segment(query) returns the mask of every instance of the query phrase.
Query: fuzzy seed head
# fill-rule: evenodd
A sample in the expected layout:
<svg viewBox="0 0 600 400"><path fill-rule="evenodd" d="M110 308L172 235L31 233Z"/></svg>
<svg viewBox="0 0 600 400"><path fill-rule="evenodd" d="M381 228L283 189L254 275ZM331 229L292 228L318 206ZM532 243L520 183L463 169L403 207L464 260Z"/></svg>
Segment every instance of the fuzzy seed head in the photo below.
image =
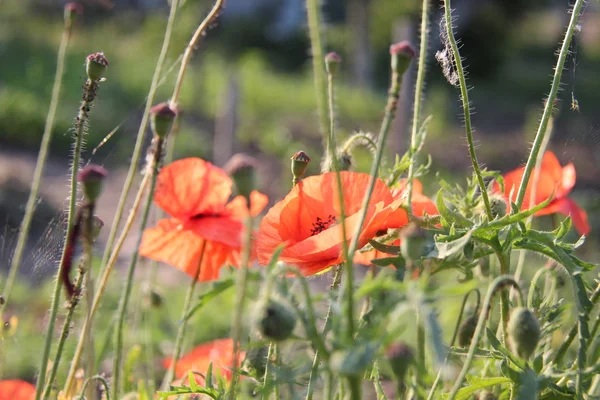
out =
<svg viewBox="0 0 600 400"><path fill-rule="evenodd" d="M109 63L107 59L102 52L99 52L88 55L86 61L86 70L88 77L91 81L97 81L101 79L109 65Z"/></svg>
<svg viewBox="0 0 600 400"><path fill-rule="evenodd" d="M524 360L528 360L534 352L541 337L541 328L538 320L530 309L523 307L519 307L513 309L510 315L507 329L508 333L509 343L513 352Z"/></svg>
<svg viewBox="0 0 600 400"><path fill-rule="evenodd" d="M413 46L407 41L404 41L393 44L390 48L391 60L391 66L393 71L399 75L401 75L407 70L410 63L412 59L416 57L416 52Z"/></svg>
<svg viewBox="0 0 600 400"><path fill-rule="evenodd" d="M303 177L310 162L310 157L303 151L299 151L291 157L291 170L295 181L297 181Z"/></svg>
<svg viewBox="0 0 600 400"><path fill-rule="evenodd" d="M250 195L256 186L256 174L257 160L250 156L242 153L237 153L225 164L224 169L230 176L234 182L237 190L237 194L246 198L249 205L250 201Z"/></svg>
<svg viewBox="0 0 600 400"><path fill-rule="evenodd" d="M177 114L176 110L171 107L168 103L164 102L154 106L150 109L151 127L152 131L154 135L161 138L165 138L171 130Z"/></svg>
<svg viewBox="0 0 600 400"><path fill-rule="evenodd" d="M95 203L101 193L103 181L107 175L107 171L101 166L90 164L79 171L77 178L82 184L85 197L91 203Z"/></svg>
<svg viewBox="0 0 600 400"><path fill-rule="evenodd" d="M267 301L258 304L256 321L258 330L262 336L273 341L283 341L287 339L291 336L296 325L296 316L291 306L280 300L270 299Z"/></svg>
<svg viewBox="0 0 600 400"><path fill-rule="evenodd" d="M339 64L341 63L341 59L339 55L338 54L334 52L330 52L325 56L325 60L326 70L328 74L332 76L336 74L339 68Z"/></svg>
<svg viewBox="0 0 600 400"><path fill-rule="evenodd" d="M414 352L408 345L402 342L398 342L391 345L385 352L385 356L389 362L395 376L398 381L403 382L407 372L414 359Z"/></svg>

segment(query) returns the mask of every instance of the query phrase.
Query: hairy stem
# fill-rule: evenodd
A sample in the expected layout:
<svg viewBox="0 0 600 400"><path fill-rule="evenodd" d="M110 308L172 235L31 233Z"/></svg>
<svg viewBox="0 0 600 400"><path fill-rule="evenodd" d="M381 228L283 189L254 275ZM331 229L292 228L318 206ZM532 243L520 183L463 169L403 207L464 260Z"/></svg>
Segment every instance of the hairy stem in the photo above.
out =
<svg viewBox="0 0 600 400"><path fill-rule="evenodd" d="M586 0L576 0L575 4L571 13L571 17L559 55L555 69L550 92L546 101L539 126L525 168L518 192L516 201L517 209L520 209L523 203L529 180L545 136L551 134L547 128L552 112L552 108L557 97L560 86L564 65L569 54L569 50L572 39L575 33L579 18Z"/></svg>

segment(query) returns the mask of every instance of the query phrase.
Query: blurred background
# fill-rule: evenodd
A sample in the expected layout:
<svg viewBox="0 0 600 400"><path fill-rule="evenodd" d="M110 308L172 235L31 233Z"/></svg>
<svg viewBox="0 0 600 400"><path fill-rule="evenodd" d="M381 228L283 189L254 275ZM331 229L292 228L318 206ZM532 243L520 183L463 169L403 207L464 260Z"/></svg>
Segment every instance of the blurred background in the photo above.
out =
<svg viewBox="0 0 600 400"><path fill-rule="evenodd" d="M224 12L195 55L186 76L180 102L182 112L174 157L199 156L222 166L232 154L243 150L261 161L260 187L275 202L290 189L289 157L302 149L313 158L309 173L318 173L322 150L319 132L304 0L227 0ZM67 192L71 139L70 130L78 108L84 76L84 61L87 54L102 50L111 63L91 113L84 159L106 166L111 175L97 213L107 224L111 221L126 172L162 40L169 8L167 0L80 0L84 10L73 31L51 149L32 230L30 247L22 271L38 281L50 275L59 250L61 218ZM549 90L558 47L568 21L569 0L454 0L457 29L467 67L479 159L487 168L506 172L520 166L525 160L537 128L544 96ZM5 274L27 198L48 107L63 26L63 2L47 0L0 0L0 228L0 266ZM325 51L337 51L343 59L340 83L336 98L340 136L345 138L358 130L377 133L383 114L389 77L389 45L400 40L410 40L417 48L421 1L417 0L327 0L323 6ZM578 181L571 195L588 211L593 233L580 251L583 259L597 263L600 258L600 112L600 8L597 2L588 2L568 58L550 146L563 164L574 162ZM432 0L431 50L429 54L424 116L432 115L427 142L422 153L421 163L431 154L433 163L429 175L422 178L427 196L435 196L440 178L463 184L471 169L466 145L457 88L448 85L434 56L441 47L437 22L442 18L438 0ZM192 34L213 3L207 0L186 0L179 11L156 102L168 101L176 78L180 57ZM388 161L407 150L415 73L414 66L405 77L399 109L389 142ZM18 287L14 298L30 301L39 318L27 319L30 332L42 329L48 296L32 296L30 286ZM25 352L19 360L22 376L34 376L37 354ZM228 333L229 316L212 316L213 332ZM355 169L365 171L370 160L367 152L355 151ZM550 217L542 217L535 223L550 228ZM168 305L174 316L180 306L178 299ZM116 133L92 154L105 136L116 129ZM107 301L109 310L116 305L116 297ZM136 238L131 234L129 251ZM197 337L210 336L198 330Z"/></svg>

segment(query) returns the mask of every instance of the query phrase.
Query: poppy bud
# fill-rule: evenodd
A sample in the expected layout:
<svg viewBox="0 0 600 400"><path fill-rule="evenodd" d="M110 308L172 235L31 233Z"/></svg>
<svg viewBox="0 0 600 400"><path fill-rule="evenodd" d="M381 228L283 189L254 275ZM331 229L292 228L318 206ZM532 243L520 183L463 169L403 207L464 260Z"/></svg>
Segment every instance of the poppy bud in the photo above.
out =
<svg viewBox="0 0 600 400"><path fill-rule="evenodd" d="M513 352L524 360L528 360L535 350L540 339L541 333L540 325L538 320L530 309L523 307L519 307L512 310L509 320L507 329L509 341Z"/></svg>
<svg viewBox="0 0 600 400"><path fill-rule="evenodd" d="M294 185L303 177L310 162L310 158L304 151L300 151L296 153L291 157L291 170L293 175L293 179Z"/></svg>
<svg viewBox="0 0 600 400"><path fill-rule="evenodd" d="M296 325L296 315L288 304L270 298L268 301L259 304L257 318L257 326L259 331L264 337L274 341L282 341L290 337Z"/></svg>
<svg viewBox="0 0 600 400"><path fill-rule="evenodd" d="M493 218L501 218L505 216L507 211L507 205L506 201L502 195L498 194L492 194L489 199Z"/></svg>
<svg viewBox="0 0 600 400"><path fill-rule="evenodd" d="M407 70L410 63L412 59L416 57L416 51L408 41L404 41L394 44L390 47L391 61L391 65L392 71L400 75L401 75Z"/></svg>
<svg viewBox="0 0 600 400"><path fill-rule="evenodd" d="M385 355L390 364L392 370L400 386L402 386L407 372L414 359L414 354L412 349L407 344L400 342L393 344L386 350Z"/></svg>
<svg viewBox="0 0 600 400"><path fill-rule="evenodd" d="M490 270L490 261L488 256L487 256L480 258L478 263L477 270L479 274L483 277L485 277L489 276Z"/></svg>
<svg viewBox="0 0 600 400"><path fill-rule="evenodd" d="M86 61L86 70L88 77L91 81L97 81L101 79L109 65L108 61L102 52L99 52L88 55Z"/></svg>
<svg viewBox="0 0 600 400"><path fill-rule="evenodd" d="M171 130L172 126L177 115L177 113L168 103L164 102L156 105L151 108L150 113L151 123L151 127L153 134L160 138L164 138L168 135Z"/></svg>
<svg viewBox="0 0 600 400"><path fill-rule="evenodd" d="M101 192L102 188L102 183L104 179L107 175L107 171L102 167L94 164L90 164L81 170L78 174L78 181L82 183L83 187L84 194L89 203L95 203Z"/></svg>
<svg viewBox="0 0 600 400"><path fill-rule="evenodd" d="M462 322L459 328L458 335L458 343L460 347L466 347L470 345L473 336L477 326L478 321L478 317L475 315L471 315Z"/></svg>
<svg viewBox="0 0 600 400"><path fill-rule="evenodd" d="M77 15L81 15L83 12L83 7L79 3L73 2L67 2L64 7L64 18L65 26L70 29L72 25L75 20Z"/></svg>
<svg viewBox="0 0 600 400"><path fill-rule="evenodd" d="M255 172L257 163L255 159L243 153L237 153L225 164L224 169L230 176L234 182L237 189L237 194L246 198L250 205L250 194L255 189L256 183L256 172Z"/></svg>
<svg viewBox="0 0 600 400"><path fill-rule="evenodd" d="M334 52L330 52L332 53L328 53L325 57L325 60L326 70L329 75L334 76L335 76L339 68L339 64L341 63L341 59L339 55Z"/></svg>
<svg viewBox="0 0 600 400"><path fill-rule="evenodd" d="M400 248L402 256L408 261L414 262L422 257L425 246L427 242L427 236L424 229L423 229L414 222L405 226L400 232Z"/></svg>
<svg viewBox="0 0 600 400"><path fill-rule="evenodd" d="M245 362L248 367L256 372L256 375L260 377L264 375L266 369L269 346L265 344L265 346L256 347L252 347L246 351L246 358Z"/></svg>
<svg viewBox="0 0 600 400"><path fill-rule="evenodd" d="M479 400L495 400L498 398L492 392L488 391L484 391L480 392L477 398Z"/></svg>

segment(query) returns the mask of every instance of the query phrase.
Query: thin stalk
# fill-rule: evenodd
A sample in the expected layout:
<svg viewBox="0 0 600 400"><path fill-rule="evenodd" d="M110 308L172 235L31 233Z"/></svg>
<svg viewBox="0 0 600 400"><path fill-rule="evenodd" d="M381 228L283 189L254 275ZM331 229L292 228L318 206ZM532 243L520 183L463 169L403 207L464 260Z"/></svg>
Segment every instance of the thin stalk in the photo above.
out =
<svg viewBox="0 0 600 400"><path fill-rule="evenodd" d="M267 361L265 366L265 370L263 378L263 392L261 398L263 400L267 400L270 396L270 390L268 391L266 390L269 385L270 379L270 368L269 368L273 354L275 343L270 341L269 345L267 357Z"/></svg>
<svg viewBox="0 0 600 400"><path fill-rule="evenodd" d="M311 45L311 49L313 73L317 104L317 110L319 121L319 129L323 138L323 141L327 143L327 128L328 124L327 115L327 93L323 62L324 58L321 30L321 23L322 19L320 5L320 0L307 0L306 3L309 34Z"/></svg>
<svg viewBox="0 0 600 400"><path fill-rule="evenodd" d="M483 303L483 306L480 312L478 322L469 349L465 362L461 370L449 395L447 400L454 400L458 392L462 385L473 360L476 349L490 313L491 305L491 301L496 291L501 290L506 286L509 285L513 286L517 291L519 304L522 306L524 302L522 294L518 284L512 277L505 275L501 275L492 282L489 288Z"/></svg>
<svg viewBox="0 0 600 400"><path fill-rule="evenodd" d="M462 61L454 35L453 30L451 10L451 0L445 0L444 6L445 12L445 22L447 33L447 39L450 44L459 81L463 111L465 128L468 144L469 152L472 163L486 211L489 220L493 219L488 193L483 178L475 150L475 146L473 138L468 91Z"/></svg>
<svg viewBox="0 0 600 400"><path fill-rule="evenodd" d="M239 348L242 335L242 320L247 287L252 238L253 218L249 211L245 221L245 229L243 241L243 247L238 274L236 282L236 297L234 313L232 324L233 353L234 357L233 361L231 385L229 391L229 399L235 399L236 393L236 386L239 379ZM250 210L250 200L247 199L248 210Z"/></svg>
<svg viewBox="0 0 600 400"><path fill-rule="evenodd" d="M276 342L273 345L273 355L274 359L273 362L275 366L279 366L279 347ZM274 387L274 393L275 399L281 399L279 387L281 386L277 383ZM275 374L277 374L277 370L276 369ZM276 381L277 380L277 376L275 376Z"/></svg>
<svg viewBox="0 0 600 400"><path fill-rule="evenodd" d="M382 387L380 378L378 362L376 360L373 364L373 366L370 378L373 380L375 392L376 392L377 400L387 400L387 397Z"/></svg>
<svg viewBox="0 0 600 400"><path fill-rule="evenodd" d="M551 133L546 129L552 113L552 108L556 99L560 86L564 65L569 54L569 50L572 39L577 29L579 17L583 9L585 2L584 0L576 0L575 4L571 13L571 18L562 44L554 74L551 89L545 104L542 116L524 172L518 192L516 201L517 209L521 209L524 199L527 186L545 136Z"/></svg>
<svg viewBox="0 0 600 400"><path fill-rule="evenodd" d="M79 169L84 135L90 108L95 97L98 87L96 82L87 79L83 87L83 98L76 121L74 133L75 139L72 167L70 181L70 187L66 238L70 238L74 226L78 185L77 182L77 176ZM46 371L51 347L52 347L54 328L59 307L62 282L60 279L55 279L55 285L52 297L50 314L43 353L41 358L39 375L36 387L36 391L35 400L39 400L42 393L42 389L45 382ZM62 252L61 260L56 277L64 276L64 269L67 264L67 255L70 244L70 240L65 240Z"/></svg>
<svg viewBox="0 0 600 400"><path fill-rule="evenodd" d="M409 215L412 215L412 192L416 161L415 156L419 147L418 138L417 136L420 122L424 88L426 69L426 65L428 50L429 26L429 6L430 0L423 0L422 5L420 40L421 40L419 54L417 77L415 88L415 95L413 109L413 118L409 151L410 157L410 162L408 171L407 194L407 204Z"/></svg>
<svg viewBox="0 0 600 400"><path fill-rule="evenodd" d="M501 315L501 319L503 344L505 344L508 337L507 328L508 321L509 317L509 290L502 290L500 294ZM496 253L500 264L500 275L510 275L510 249L506 253Z"/></svg>
<svg viewBox="0 0 600 400"><path fill-rule="evenodd" d="M64 72L64 64L66 53L71 37L71 24L66 24L63 33L57 56L57 64L49 108L42 137L35 168L30 193L26 204L24 217L21 223L14 253L12 259L8 277L2 294L4 301L0 307L0 319L8 301L20 266L36 205L42 176L53 132L54 123Z"/></svg>
<svg viewBox="0 0 600 400"><path fill-rule="evenodd" d="M137 241L135 247L128 269L126 283L122 293L117 314L118 316L114 339L115 343L114 348L115 352L113 366L113 381L111 389L111 398L118 399L120 394L120 374L123 339L123 330L124 320L130 295L139 252L139 249L144 231L146 227L153 199L161 156L164 143L164 138L156 137L156 146L154 153L153 161L150 173L151 177L150 188L148 192L146 202L142 211L142 214Z"/></svg>
<svg viewBox="0 0 600 400"><path fill-rule="evenodd" d="M63 390L64 393L70 393L75 377L83 350L87 333L87 325L93 318L99 306L102 297L107 285L110 274L115 265L119 253L132 226L142 201L145 190L150 180L150 174L145 174L131 209L127 220L119 238L116 244L113 252L99 281L91 308L89 313L90 317L86 319L79 337L77 346L71 361L71 364Z"/></svg>
<svg viewBox="0 0 600 400"><path fill-rule="evenodd" d="M107 271L107 266L109 258L113 253L113 245L121 220L126 202L134 179L136 175L149 118L150 110L153 104L156 91L158 87L162 69L164 65L170 42L176 14L179 4L179 0L171 0L171 5L162 45L156 65L148 94L144 111L137 134L128 172L121 193L114 218L111 227L107 241L101 264L104 274L108 276Z"/></svg>
<svg viewBox="0 0 600 400"><path fill-rule="evenodd" d="M181 319L176 338L172 359L172 363L165 376L161 387L165 387L175 378L176 366L182 352L183 342L187 326L188 318L187 317L190 311L192 303L192 299L197 285L201 270L201 266L204 258L206 244L206 240L204 240L200 251L200 256L198 264L198 268L195 276L190 283L184 302Z"/></svg>

